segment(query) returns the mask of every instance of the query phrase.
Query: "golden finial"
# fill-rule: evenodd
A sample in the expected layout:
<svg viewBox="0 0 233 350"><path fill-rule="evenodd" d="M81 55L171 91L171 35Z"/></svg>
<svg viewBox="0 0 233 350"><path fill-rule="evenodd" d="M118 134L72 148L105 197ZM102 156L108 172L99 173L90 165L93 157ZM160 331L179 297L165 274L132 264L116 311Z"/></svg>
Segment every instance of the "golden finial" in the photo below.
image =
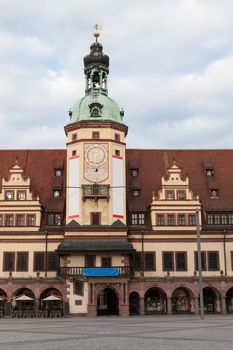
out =
<svg viewBox="0 0 233 350"><path fill-rule="evenodd" d="M99 36L100 36L100 32L102 29L102 25L97 24L96 23L94 27L96 30L93 34L96 39L96 43Z"/></svg>

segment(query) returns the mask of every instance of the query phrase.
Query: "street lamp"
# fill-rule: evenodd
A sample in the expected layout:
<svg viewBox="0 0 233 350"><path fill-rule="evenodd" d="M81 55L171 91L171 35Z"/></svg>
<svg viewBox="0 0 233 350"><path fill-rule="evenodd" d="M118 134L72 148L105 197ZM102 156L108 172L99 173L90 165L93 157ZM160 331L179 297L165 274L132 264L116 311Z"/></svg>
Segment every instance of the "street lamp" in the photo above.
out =
<svg viewBox="0 0 233 350"><path fill-rule="evenodd" d="M199 213L200 211L198 207L196 210L196 225L197 243L197 248L198 266L198 272L199 286L200 304L200 318L203 319L204 319L204 309L203 296L202 277L202 268L201 249L200 234L200 230Z"/></svg>

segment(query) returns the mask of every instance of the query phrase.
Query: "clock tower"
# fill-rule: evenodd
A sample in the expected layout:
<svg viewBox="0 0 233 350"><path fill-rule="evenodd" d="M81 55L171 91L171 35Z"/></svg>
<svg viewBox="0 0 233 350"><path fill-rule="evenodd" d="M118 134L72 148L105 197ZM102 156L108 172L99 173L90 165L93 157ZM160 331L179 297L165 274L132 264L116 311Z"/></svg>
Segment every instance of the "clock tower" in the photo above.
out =
<svg viewBox="0 0 233 350"><path fill-rule="evenodd" d="M108 96L109 57L103 53L103 47L98 41L99 32L94 32L95 42L91 45L89 54L84 57L85 91L85 96L75 103L73 109L69 111L70 121L65 127L65 131L67 136L67 184L66 223L67 227L102 227L124 227L126 224L126 195L125 156L125 137L127 133L127 127L123 122L123 112L119 107L117 103Z"/></svg>

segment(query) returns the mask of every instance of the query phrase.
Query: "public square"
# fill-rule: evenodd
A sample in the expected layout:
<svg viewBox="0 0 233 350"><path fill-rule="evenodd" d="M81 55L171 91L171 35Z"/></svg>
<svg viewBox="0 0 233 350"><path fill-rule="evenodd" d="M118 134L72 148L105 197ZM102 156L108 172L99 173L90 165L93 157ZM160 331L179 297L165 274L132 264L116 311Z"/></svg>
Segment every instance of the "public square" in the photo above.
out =
<svg viewBox="0 0 233 350"><path fill-rule="evenodd" d="M228 350L232 349L233 337L233 318L231 315L223 316L209 315L203 320L196 316L161 316L127 317L123 318L117 317L106 317L92 318L82 317L47 319L0 319L0 349L10 350L19 349L47 350L54 349L58 350L61 349L77 350L81 349L98 350L110 349L115 350L121 349L146 350L157 349L168 350L180 349L191 350L200 349L204 350L211 349L215 349Z"/></svg>

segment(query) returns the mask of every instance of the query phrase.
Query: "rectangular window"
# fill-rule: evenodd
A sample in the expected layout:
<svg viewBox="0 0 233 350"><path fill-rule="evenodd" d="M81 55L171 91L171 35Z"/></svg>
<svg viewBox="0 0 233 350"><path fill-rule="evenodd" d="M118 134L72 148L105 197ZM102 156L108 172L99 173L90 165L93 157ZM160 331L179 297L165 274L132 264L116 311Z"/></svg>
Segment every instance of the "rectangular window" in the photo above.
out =
<svg viewBox="0 0 233 350"><path fill-rule="evenodd" d="M14 200L14 191L5 191L5 200Z"/></svg>
<svg viewBox="0 0 233 350"><path fill-rule="evenodd" d="M203 252L202 250L201 255L201 265L202 271L205 271L206 269L206 252ZM198 256L197 252L198 251L194 252L195 262L195 270L198 271Z"/></svg>
<svg viewBox="0 0 233 350"><path fill-rule="evenodd" d="M102 257L101 261L102 263L102 267L111 267L112 265L111 259L112 261L111 257Z"/></svg>
<svg viewBox="0 0 233 350"><path fill-rule="evenodd" d="M54 252L48 252L48 253L47 270L50 271L56 271L58 268L58 257L56 253Z"/></svg>
<svg viewBox="0 0 233 350"><path fill-rule="evenodd" d="M131 176L133 177L137 177L138 175L138 168L132 168L131 171Z"/></svg>
<svg viewBox="0 0 233 350"><path fill-rule="evenodd" d="M100 137L100 133L96 131L93 131L92 134L92 139L99 139Z"/></svg>
<svg viewBox="0 0 233 350"><path fill-rule="evenodd" d="M116 156L120 156L120 150L115 150L115 154Z"/></svg>
<svg viewBox="0 0 233 350"><path fill-rule="evenodd" d="M72 134L72 141L78 140L77 139L77 133L73 133L75 134Z"/></svg>
<svg viewBox="0 0 233 350"><path fill-rule="evenodd" d="M13 226L14 224L14 216L11 214L7 214L5 217L5 221L6 219L5 224L7 226Z"/></svg>
<svg viewBox="0 0 233 350"><path fill-rule="evenodd" d="M185 200L185 191L183 190L178 190L177 193L177 199L180 200Z"/></svg>
<svg viewBox="0 0 233 350"><path fill-rule="evenodd" d="M163 271L173 271L174 269L174 253L172 252L163 252Z"/></svg>
<svg viewBox="0 0 233 350"><path fill-rule="evenodd" d="M101 213L99 212L94 212L90 213L91 215L91 225L100 225L101 221Z"/></svg>
<svg viewBox="0 0 233 350"><path fill-rule="evenodd" d="M233 251L231 251L231 269L233 272Z"/></svg>
<svg viewBox="0 0 233 350"><path fill-rule="evenodd" d="M30 215L32 214L28 215L27 216L27 225L30 226L35 226L35 222L36 218L35 215Z"/></svg>
<svg viewBox="0 0 233 350"><path fill-rule="evenodd" d="M62 215L59 213L48 213L48 225L51 226L60 226L62 221Z"/></svg>
<svg viewBox="0 0 233 350"><path fill-rule="evenodd" d="M142 257L142 253L140 252L136 252L134 256L134 267L135 271L140 271L142 267L141 259Z"/></svg>
<svg viewBox="0 0 233 350"><path fill-rule="evenodd" d="M17 271L28 271L28 252L18 252L17 255Z"/></svg>
<svg viewBox="0 0 233 350"><path fill-rule="evenodd" d="M116 133L115 134L115 141L120 142L120 134Z"/></svg>
<svg viewBox="0 0 233 350"><path fill-rule="evenodd" d="M139 213L138 216L138 221L139 225L144 225L145 223L145 214L143 213Z"/></svg>
<svg viewBox="0 0 233 350"><path fill-rule="evenodd" d="M17 191L17 200L18 200L22 201L26 199L26 191Z"/></svg>
<svg viewBox="0 0 233 350"><path fill-rule="evenodd" d="M24 222L25 216L21 214L17 214L16 217L16 226L24 226Z"/></svg>
<svg viewBox="0 0 233 350"><path fill-rule="evenodd" d="M214 271L219 270L219 252L217 251L213 252L207 252L208 260L208 270L210 271Z"/></svg>
<svg viewBox="0 0 233 350"><path fill-rule="evenodd" d="M145 261L145 270L149 271L154 270L155 270L155 253L146 252L144 253Z"/></svg>
<svg viewBox="0 0 233 350"><path fill-rule="evenodd" d="M144 225L145 223L145 213L131 213L131 224L134 225Z"/></svg>
<svg viewBox="0 0 233 350"><path fill-rule="evenodd" d="M187 253L185 252L177 252L175 253L176 261L176 270L179 271L187 271Z"/></svg>
<svg viewBox="0 0 233 350"><path fill-rule="evenodd" d="M87 267L91 268L95 267L95 256L90 255L86 255L85 258L85 267Z"/></svg>
<svg viewBox="0 0 233 350"><path fill-rule="evenodd" d="M167 190L165 191L166 199L169 200L173 200L174 198L174 191L172 190Z"/></svg>
<svg viewBox="0 0 233 350"><path fill-rule="evenodd" d="M173 214L169 214L167 217L167 225L172 225L170 226L175 225L175 218Z"/></svg>
<svg viewBox="0 0 233 350"><path fill-rule="evenodd" d="M213 214L207 214L207 223L208 225L212 225L214 222Z"/></svg>
<svg viewBox="0 0 233 350"><path fill-rule="evenodd" d="M220 214L215 214L214 217L214 222L217 226L218 225L221 223L220 218Z"/></svg>
<svg viewBox="0 0 233 350"><path fill-rule="evenodd" d="M229 213L228 216L228 224L232 225L233 223L233 214L231 213Z"/></svg>
<svg viewBox="0 0 233 350"><path fill-rule="evenodd" d="M195 226L196 224L196 218L194 214L190 214L188 217L190 227L191 226Z"/></svg>
<svg viewBox="0 0 233 350"><path fill-rule="evenodd" d="M3 271L14 271L15 269L15 253L13 252L4 252L3 257Z"/></svg>
<svg viewBox="0 0 233 350"><path fill-rule="evenodd" d="M83 281L74 281L73 288L73 293L76 295L83 296L84 294L84 285Z"/></svg>
<svg viewBox="0 0 233 350"><path fill-rule="evenodd" d="M164 224L164 218L163 214L157 214L157 225L159 226L163 226Z"/></svg>
<svg viewBox="0 0 233 350"><path fill-rule="evenodd" d="M131 216L131 224L133 225L137 225L138 223L138 218L136 213L132 213Z"/></svg>
<svg viewBox="0 0 233 350"><path fill-rule="evenodd" d="M37 272L44 271L45 269L45 253L43 252L34 252L34 271L39 271Z"/></svg>
<svg viewBox="0 0 233 350"><path fill-rule="evenodd" d="M185 215L183 214L179 214L178 217L178 225L185 225Z"/></svg>
<svg viewBox="0 0 233 350"><path fill-rule="evenodd" d="M221 214L221 224L226 225L227 223L227 214Z"/></svg>
<svg viewBox="0 0 233 350"><path fill-rule="evenodd" d="M3 226L3 215L1 213L0 218L0 226Z"/></svg>

